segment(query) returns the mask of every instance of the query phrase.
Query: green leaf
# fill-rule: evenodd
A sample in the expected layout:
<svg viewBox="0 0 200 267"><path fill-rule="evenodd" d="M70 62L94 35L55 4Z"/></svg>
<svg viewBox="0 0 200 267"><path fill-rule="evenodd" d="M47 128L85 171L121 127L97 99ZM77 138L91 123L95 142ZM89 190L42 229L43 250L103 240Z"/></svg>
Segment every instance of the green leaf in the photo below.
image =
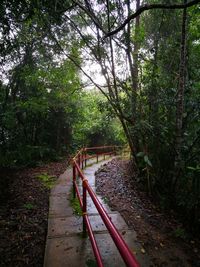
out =
<svg viewBox="0 0 200 267"><path fill-rule="evenodd" d="M152 164L147 155L145 155L144 158L145 163L151 167L152 167Z"/></svg>
<svg viewBox="0 0 200 267"><path fill-rule="evenodd" d="M187 169L192 170L196 170L196 168L192 167L188 166L190 167L187 167Z"/></svg>
<svg viewBox="0 0 200 267"><path fill-rule="evenodd" d="M138 152L136 156L139 157L144 157L145 153L143 152L139 152L139 154Z"/></svg>
<svg viewBox="0 0 200 267"><path fill-rule="evenodd" d="M198 166L194 167L188 166L187 169L198 172L200 171L200 167Z"/></svg>

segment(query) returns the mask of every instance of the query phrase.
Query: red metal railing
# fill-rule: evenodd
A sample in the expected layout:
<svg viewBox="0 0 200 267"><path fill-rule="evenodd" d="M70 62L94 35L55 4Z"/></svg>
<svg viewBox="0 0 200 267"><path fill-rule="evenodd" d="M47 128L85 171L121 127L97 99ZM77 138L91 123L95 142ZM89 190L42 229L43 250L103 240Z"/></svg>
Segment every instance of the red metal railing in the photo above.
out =
<svg viewBox="0 0 200 267"><path fill-rule="evenodd" d="M116 155L118 149L123 149L119 146L105 146L103 147L98 147L84 148L80 150L72 160L73 172L73 186L74 198L77 195L82 210L83 218L83 232L86 233L87 231L90 239L98 267L103 267L103 264L99 249L93 232L87 212L87 191L90 196L104 223L120 253L123 259L127 266L132 267L138 267L139 264L129 248L112 222L107 213L98 199L96 195L90 186L87 179L83 174L82 170L87 164L87 160L92 158L96 158L97 163L101 154L105 160L106 155ZM77 176L81 177L82 183L82 197L79 191L76 181ZM93 152L93 154L89 154L89 152Z"/></svg>

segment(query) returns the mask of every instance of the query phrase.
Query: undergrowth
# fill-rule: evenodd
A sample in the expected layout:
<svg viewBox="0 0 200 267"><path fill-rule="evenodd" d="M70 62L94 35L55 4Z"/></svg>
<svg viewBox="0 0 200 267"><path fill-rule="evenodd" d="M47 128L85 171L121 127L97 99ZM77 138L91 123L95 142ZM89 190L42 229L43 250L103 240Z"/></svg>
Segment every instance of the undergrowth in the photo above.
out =
<svg viewBox="0 0 200 267"><path fill-rule="evenodd" d="M55 184L56 178L55 176L51 176L46 173L43 173L39 175L35 178L39 179L46 188L51 189Z"/></svg>
<svg viewBox="0 0 200 267"><path fill-rule="evenodd" d="M80 216L82 216L82 211L79 201L77 197L74 198L73 193L73 188L72 188L70 196L70 203L73 209L75 215Z"/></svg>

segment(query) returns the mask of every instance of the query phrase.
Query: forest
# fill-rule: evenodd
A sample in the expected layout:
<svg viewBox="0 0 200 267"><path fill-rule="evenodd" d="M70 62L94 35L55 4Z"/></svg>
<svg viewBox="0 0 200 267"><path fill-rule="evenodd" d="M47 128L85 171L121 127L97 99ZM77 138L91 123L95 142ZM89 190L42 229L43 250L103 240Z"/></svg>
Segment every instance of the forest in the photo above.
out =
<svg viewBox="0 0 200 267"><path fill-rule="evenodd" d="M47 161L60 160L65 155L73 154L79 147L102 145L129 145L132 156L133 171L137 173L137 181L149 195L157 201L163 210L172 208L178 212L182 219L195 233L199 233L200 225L200 9L199 0L178 0L174 1L160 0L87 0L83 1L75 0L41 0L37 1L17 0L10 1L2 0L0 4L0 49L1 53L0 84L0 168L19 168L32 167ZM1 178L1 190L7 182Z"/></svg>

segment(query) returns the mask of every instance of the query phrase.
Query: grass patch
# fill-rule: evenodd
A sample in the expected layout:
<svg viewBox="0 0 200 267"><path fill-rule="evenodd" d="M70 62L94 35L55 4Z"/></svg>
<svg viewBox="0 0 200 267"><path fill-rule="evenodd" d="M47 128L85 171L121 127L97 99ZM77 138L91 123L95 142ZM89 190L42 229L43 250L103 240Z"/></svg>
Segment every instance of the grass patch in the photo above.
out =
<svg viewBox="0 0 200 267"><path fill-rule="evenodd" d="M107 197L103 197L103 201L105 204L109 204L109 201Z"/></svg>
<svg viewBox="0 0 200 267"><path fill-rule="evenodd" d="M36 205L34 205L31 203L28 202L24 204L23 207L24 208L28 210L32 210L37 208Z"/></svg>
<svg viewBox="0 0 200 267"><path fill-rule="evenodd" d="M38 174L37 179L39 179L46 188L51 189L55 184L56 178L55 176L51 176L46 173L43 173L39 175Z"/></svg>
<svg viewBox="0 0 200 267"><path fill-rule="evenodd" d="M179 227L173 231L173 235L177 238L186 239L187 236L186 233L185 229L181 227Z"/></svg>
<svg viewBox="0 0 200 267"><path fill-rule="evenodd" d="M82 216L82 211L79 201L77 197L74 198L73 193L73 189L72 187L70 198L70 202L72 209L73 207L74 214L78 216Z"/></svg>

